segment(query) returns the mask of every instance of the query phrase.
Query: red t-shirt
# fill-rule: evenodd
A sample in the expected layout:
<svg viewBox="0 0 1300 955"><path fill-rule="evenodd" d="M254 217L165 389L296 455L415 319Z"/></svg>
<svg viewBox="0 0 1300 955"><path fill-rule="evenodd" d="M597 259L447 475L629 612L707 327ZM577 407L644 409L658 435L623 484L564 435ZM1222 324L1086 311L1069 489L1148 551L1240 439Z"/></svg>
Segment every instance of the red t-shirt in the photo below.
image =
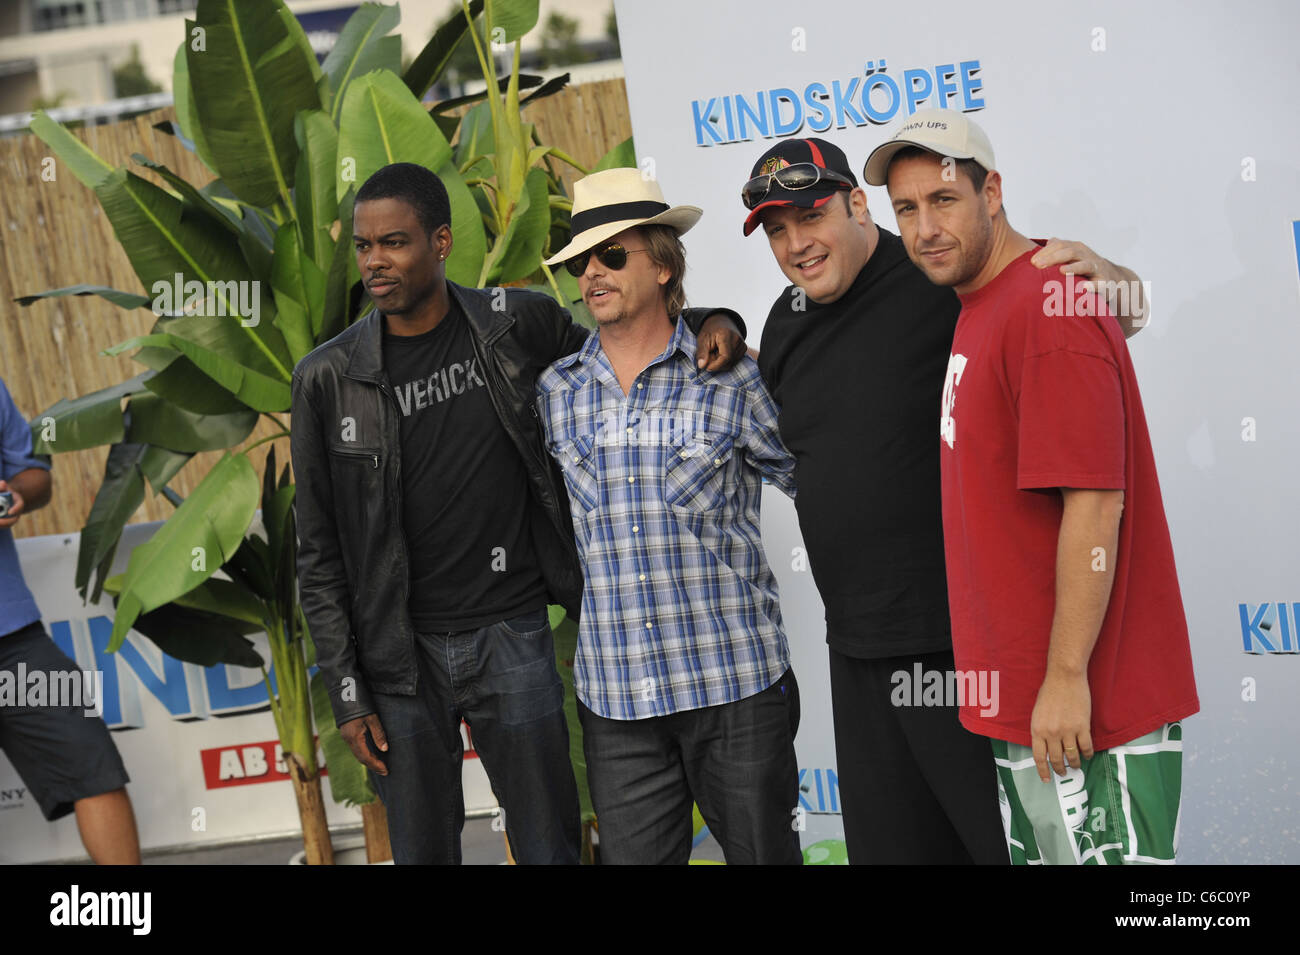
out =
<svg viewBox="0 0 1300 955"><path fill-rule="evenodd" d="M1117 553L1110 602L1087 669L1092 701L1091 735L1096 750L1122 744L1199 710L1183 605L1146 422L1132 363L1120 328L1096 296L1051 295L1070 289L1059 269L1040 270L1029 264L1034 249L1012 262L985 287L963 297L943 393L940 430L945 548L956 669L998 673L997 711L963 699L960 721L973 732L1029 746L1031 714L1045 673L1054 610L1056 553L1064 502L1057 487L1125 490Z"/></svg>

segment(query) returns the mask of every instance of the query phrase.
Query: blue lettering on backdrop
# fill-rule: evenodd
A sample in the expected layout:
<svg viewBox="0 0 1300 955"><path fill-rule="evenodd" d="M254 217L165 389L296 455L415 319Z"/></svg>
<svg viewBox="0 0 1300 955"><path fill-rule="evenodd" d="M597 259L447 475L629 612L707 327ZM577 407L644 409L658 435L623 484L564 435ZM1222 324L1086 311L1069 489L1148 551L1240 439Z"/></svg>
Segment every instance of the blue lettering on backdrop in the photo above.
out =
<svg viewBox="0 0 1300 955"><path fill-rule="evenodd" d="M1252 654L1265 653L1282 653L1293 654L1300 651L1300 603L1291 603L1289 613L1286 601L1280 601L1275 604L1267 602L1256 605L1242 603L1238 605L1240 628L1244 652ZM1273 632L1275 625L1278 632Z"/></svg>
<svg viewBox="0 0 1300 955"><path fill-rule="evenodd" d="M984 109L982 66L978 59L903 70L899 81L889 72L886 59L867 61L863 76L809 83L801 90L779 87L747 94L737 93L692 100L691 107L696 146L703 146L793 135L807 126L810 133L823 133L834 127L883 125L927 107L950 108L968 112ZM1297 255L1300 260L1300 223L1297 227Z"/></svg>
<svg viewBox="0 0 1300 955"><path fill-rule="evenodd" d="M1298 270L1300 270L1300 220L1293 221L1293 234L1297 265Z"/></svg>
<svg viewBox="0 0 1300 955"><path fill-rule="evenodd" d="M162 704L173 719L184 721L234 715L268 708L266 688L259 670L218 664L208 667L178 660L160 651L152 642L131 632L117 653L105 652L114 626L110 617L101 615L82 621L51 621L47 624L53 642L82 668L103 672L103 719L110 728L133 728L145 725L140 690L146 691ZM273 691L277 686L273 666L268 675ZM74 636L74 625L81 638Z"/></svg>
<svg viewBox="0 0 1300 955"><path fill-rule="evenodd" d="M805 769L799 769L799 806L810 812L825 813L840 813L838 797L839 792L838 777L834 769L828 768ZM816 804L810 803L807 797L812 795L815 788Z"/></svg>
<svg viewBox="0 0 1300 955"><path fill-rule="evenodd" d="M860 77L855 77L850 81L847 91L842 88L839 79L832 82L832 98L834 106L837 128L844 128L847 124L846 116L851 116L851 121L856 125L865 125L866 121L852 106L851 99L860 82Z"/></svg>
<svg viewBox="0 0 1300 955"><path fill-rule="evenodd" d="M811 131L819 133L824 132L832 126L833 122L831 113L823 101L830 95L825 85L820 83L812 83L805 89L804 100L809 110L808 125ZM812 115L813 111L818 114L815 120ZM1296 233L1300 238L1300 227Z"/></svg>
<svg viewBox="0 0 1300 955"><path fill-rule="evenodd" d="M803 124L803 116L802 103L794 91L786 87L769 91L773 132L774 136L785 136L796 132ZM781 103L788 103L794 112L788 122L783 122L781 118Z"/></svg>
<svg viewBox="0 0 1300 955"><path fill-rule="evenodd" d="M717 98L715 97L701 107L701 101L693 101L692 107L697 145L704 145L703 135L707 135L716 143L721 143L722 139L713 123L717 108Z"/></svg>
<svg viewBox="0 0 1300 955"><path fill-rule="evenodd" d="M756 97L757 109L741 95L736 94L736 103L738 124L741 138L746 139L752 138L748 133L748 125L747 118L753 122L755 130L764 137L768 136L769 125L767 115L767 100L760 94Z"/></svg>

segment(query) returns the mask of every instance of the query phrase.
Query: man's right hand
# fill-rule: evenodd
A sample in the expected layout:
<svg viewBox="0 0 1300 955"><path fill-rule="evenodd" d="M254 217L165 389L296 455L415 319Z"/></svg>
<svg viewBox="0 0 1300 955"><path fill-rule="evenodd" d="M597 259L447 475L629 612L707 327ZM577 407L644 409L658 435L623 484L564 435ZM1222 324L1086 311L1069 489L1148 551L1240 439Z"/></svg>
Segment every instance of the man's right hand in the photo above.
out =
<svg viewBox="0 0 1300 955"><path fill-rule="evenodd" d="M383 752L389 750L385 734L378 716L372 713L346 722L339 726L340 733L349 746L355 758L366 767L379 775L388 775L387 766L372 753L366 737L367 730L377 749Z"/></svg>

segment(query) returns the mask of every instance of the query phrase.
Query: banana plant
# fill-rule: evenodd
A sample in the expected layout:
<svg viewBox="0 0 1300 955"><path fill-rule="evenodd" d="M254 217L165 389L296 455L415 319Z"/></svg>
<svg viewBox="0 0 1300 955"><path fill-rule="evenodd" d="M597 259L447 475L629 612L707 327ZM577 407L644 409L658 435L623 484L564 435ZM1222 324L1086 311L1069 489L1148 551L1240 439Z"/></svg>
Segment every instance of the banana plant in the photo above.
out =
<svg viewBox="0 0 1300 955"><path fill-rule="evenodd" d="M537 22L537 0L462 0L461 14L443 25L402 75L397 5L361 3L321 64L283 0L200 0L173 59L176 122L158 124L198 156L213 178L200 186L146 155L134 154L130 165L112 165L41 111L30 127L71 174L93 191L145 292L82 283L19 297L20 304L62 296L98 296L124 309L150 311L149 330L107 350L107 354L128 353L144 370L121 384L60 401L33 419L36 451L50 455L109 445L104 475L82 533L75 582L83 598L96 601L105 590L117 601L110 652L134 629L182 661L262 667L272 710L295 788L309 863L332 859L321 794L312 706L335 797L354 804L374 800L364 773L339 738L319 682L308 679L315 655L296 594L293 489L287 466L277 473L273 446L260 479L249 452L288 438L291 370L302 357L361 317L363 291L349 239L356 186L388 162L415 161L436 172L448 188L456 240L446 274L458 284L545 284L567 306L578 296L540 264L554 243L567 241L567 199L551 158L582 168L563 151L543 145L519 112L526 103L562 88L567 78L520 77L518 40ZM484 94L430 107L420 102L465 37L475 44L484 73ZM164 495L177 509L148 542L135 548L122 575L108 578L124 526L149 492ZM183 501L168 485L196 453L227 452ZM502 79L486 53L488 41L514 44L514 69ZM270 668L247 636L261 630L268 636ZM451 107L471 105L458 121ZM271 433L254 437L261 422Z"/></svg>

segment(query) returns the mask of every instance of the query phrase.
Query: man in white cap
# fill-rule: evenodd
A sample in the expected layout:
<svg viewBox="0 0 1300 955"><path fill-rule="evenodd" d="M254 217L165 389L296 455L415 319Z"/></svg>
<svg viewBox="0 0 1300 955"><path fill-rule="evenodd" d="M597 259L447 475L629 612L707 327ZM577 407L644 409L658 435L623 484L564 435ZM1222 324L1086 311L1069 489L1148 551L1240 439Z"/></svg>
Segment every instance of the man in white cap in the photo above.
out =
<svg viewBox="0 0 1300 955"><path fill-rule="evenodd" d="M798 693L780 615L776 583L767 565L758 528L763 477L793 497L793 460L776 433L776 410L750 358L719 374L703 373L691 359L696 342L682 316L685 260L679 236L693 226L702 212L693 206L668 207L658 186L633 168L598 172L576 183L571 242L547 263L566 263L600 329L579 352L554 364L538 378L539 409L548 447L563 471L585 580L575 673L590 785L605 863L685 864L692 848L692 797L729 863L802 863L796 814L798 773L793 744L799 713Z"/></svg>
<svg viewBox="0 0 1300 955"><path fill-rule="evenodd" d="M922 694L922 686L954 686L955 676L945 573L938 449L927 436L939 398L960 302L950 290L933 286L908 259L898 236L874 224L865 194L841 149L824 139L780 139L758 158L742 191L746 236L761 227L790 286L774 302L763 328L759 368L780 410L781 437L797 459L799 527L825 611L838 782L847 852L852 864L1006 864L1008 860L986 741L961 726L952 694ZM1068 267L1078 278L1116 279L1127 274L1078 242L1052 241L1035 257L1035 265ZM996 688L985 683L991 707Z"/></svg>
<svg viewBox="0 0 1300 955"><path fill-rule="evenodd" d="M954 288L962 302L944 385L939 429L944 526L954 650L959 670L1000 674L1001 694L996 713L968 703L960 708L963 726L992 740L1012 862L1076 864L1169 863L1175 859L1180 805L1182 720L1199 709L1179 584L1141 397L1127 346L1103 299L1092 293L1062 302L1059 282L1030 261L1041 245L1009 226L991 144L977 124L954 110L917 112L867 159L865 180L887 186L908 255L934 284Z"/></svg>

